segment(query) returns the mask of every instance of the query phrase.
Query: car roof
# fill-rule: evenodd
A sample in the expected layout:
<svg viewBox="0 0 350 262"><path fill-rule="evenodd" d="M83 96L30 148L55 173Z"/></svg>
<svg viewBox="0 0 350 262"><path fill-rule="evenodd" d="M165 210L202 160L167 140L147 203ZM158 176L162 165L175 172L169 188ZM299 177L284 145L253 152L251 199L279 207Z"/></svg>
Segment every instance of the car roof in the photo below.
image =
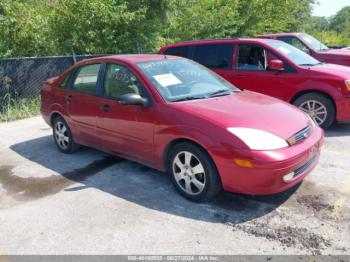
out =
<svg viewBox="0 0 350 262"><path fill-rule="evenodd" d="M111 61L115 60L116 61L120 61L133 64L140 62L155 61L171 59L179 59L179 57L172 56L160 54L127 54L123 55L112 55L93 58L84 60L76 64L78 66L86 63L97 62Z"/></svg>
<svg viewBox="0 0 350 262"><path fill-rule="evenodd" d="M227 39L209 39L197 40L185 41L172 44L169 44L161 48L161 49L165 49L176 46L183 46L201 44L220 43L229 43L233 42L236 43L243 42L260 43L265 42L265 43L273 41L277 41L278 40L262 38L261 39L257 38L233 38L229 39L225 38Z"/></svg>
<svg viewBox="0 0 350 262"><path fill-rule="evenodd" d="M288 33L281 33L269 34L257 35L258 39L260 37L271 37L286 36L295 36L303 34L304 33L296 32L292 32Z"/></svg>

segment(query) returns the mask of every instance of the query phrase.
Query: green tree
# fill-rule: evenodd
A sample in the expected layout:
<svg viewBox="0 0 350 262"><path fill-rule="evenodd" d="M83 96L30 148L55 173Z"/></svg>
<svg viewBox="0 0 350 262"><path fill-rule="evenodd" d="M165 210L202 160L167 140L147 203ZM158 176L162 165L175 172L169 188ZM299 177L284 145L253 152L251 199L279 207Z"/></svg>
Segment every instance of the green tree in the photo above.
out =
<svg viewBox="0 0 350 262"><path fill-rule="evenodd" d="M341 34L345 34L346 35L350 38L350 6L347 6L340 10L335 16L331 18L330 25L330 29L335 31Z"/></svg>
<svg viewBox="0 0 350 262"><path fill-rule="evenodd" d="M284 31L295 31L304 30L306 22L310 18L311 8L314 0L181 0L38 0L0 0L0 57L48 55L62 55L71 53L71 46L77 54L94 53L120 53L153 52L166 43L184 40L211 38L223 38L249 36L265 33L272 33Z"/></svg>
<svg viewBox="0 0 350 262"><path fill-rule="evenodd" d="M46 11L43 7L39 5L34 8L31 1L11 1L2 1L0 5L2 10L0 14L0 56L29 56L33 54L49 52L50 47L47 43L48 32L47 19L45 15Z"/></svg>
<svg viewBox="0 0 350 262"><path fill-rule="evenodd" d="M72 45L76 53L80 54L87 53L124 53L150 50L158 40L163 22L167 2L162 0L135 0L131 1L111 0L53 0L49 1L41 0L0 0L0 57L70 54Z"/></svg>
<svg viewBox="0 0 350 262"><path fill-rule="evenodd" d="M254 36L257 34L296 30L303 26L305 19L309 18L313 0L251 0L249 1L242 0L171 0L168 13L169 24L165 33L165 39L186 40L201 38L210 38L244 36Z"/></svg>
<svg viewBox="0 0 350 262"><path fill-rule="evenodd" d="M325 31L329 30L329 22L327 18L326 17L312 16L314 17L310 17L310 18L305 29L309 31Z"/></svg>

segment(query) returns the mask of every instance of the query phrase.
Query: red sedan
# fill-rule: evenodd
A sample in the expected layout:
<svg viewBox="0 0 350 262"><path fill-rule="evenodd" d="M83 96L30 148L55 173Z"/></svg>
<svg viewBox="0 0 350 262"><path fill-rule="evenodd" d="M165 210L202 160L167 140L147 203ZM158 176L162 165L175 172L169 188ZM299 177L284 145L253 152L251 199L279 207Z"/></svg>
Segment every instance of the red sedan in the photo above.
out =
<svg viewBox="0 0 350 262"><path fill-rule="evenodd" d="M41 110L43 118L53 129L54 140L59 150L65 153L73 153L81 144L135 161L162 171L168 171L177 190L188 199L198 201L209 199L214 196L222 189L229 191L253 194L269 194L283 191L300 182L317 164L324 133L305 113L286 103L264 95L238 89L208 69L188 59L161 55L123 55L91 59L79 63L67 70L63 75L48 80L43 86L41 92L42 105Z"/></svg>
<svg viewBox="0 0 350 262"><path fill-rule="evenodd" d="M318 125L325 129L332 125L335 121L344 122L350 122L350 67L323 63L294 47L281 41L269 39L226 39L224 40L202 40L186 42L165 46L158 52L166 54L186 57L202 64L211 69L233 84L238 87L272 96L290 102L310 115Z"/></svg>

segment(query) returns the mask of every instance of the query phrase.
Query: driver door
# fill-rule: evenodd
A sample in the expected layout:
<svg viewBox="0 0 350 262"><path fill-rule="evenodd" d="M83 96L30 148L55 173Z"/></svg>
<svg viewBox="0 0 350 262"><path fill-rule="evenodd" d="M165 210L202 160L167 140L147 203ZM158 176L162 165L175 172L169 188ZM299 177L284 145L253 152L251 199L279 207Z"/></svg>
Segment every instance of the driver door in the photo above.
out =
<svg viewBox="0 0 350 262"><path fill-rule="evenodd" d="M234 64L234 69L226 75L224 77L239 88L245 89L275 97L286 100L288 92L286 92L291 84L289 82L292 74L288 73L287 70L278 72L270 70L268 66L270 61L276 59L281 60L274 53L262 46L255 44L246 44L242 43L237 46L236 54L236 60Z"/></svg>
<svg viewBox="0 0 350 262"><path fill-rule="evenodd" d="M124 105L120 103L118 98L122 95L129 93L135 93L145 97L147 96L146 91L139 80L133 72L125 66L120 64L107 63L103 83L103 95L99 100L99 111L97 129L98 135L102 141L102 146L105 150L140 162L152 164L153 159L154 115L154 110L152 106L132 105Z"/></svg>

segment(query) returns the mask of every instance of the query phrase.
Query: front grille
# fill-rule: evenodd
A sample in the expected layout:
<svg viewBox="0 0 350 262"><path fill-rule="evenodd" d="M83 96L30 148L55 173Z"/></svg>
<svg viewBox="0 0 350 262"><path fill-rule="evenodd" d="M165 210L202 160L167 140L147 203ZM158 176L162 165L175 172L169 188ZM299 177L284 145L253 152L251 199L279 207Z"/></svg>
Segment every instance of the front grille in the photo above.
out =
<svg viewBox="0 0 350 262"><path fill-rule="evenodd" d="M295 134L291 137L287 139L289 145L294 145L299 143L306 139L310 135L312 130L312 126L307 126L307 127L301 130Z"/></svg>
<svg viewBox="0 0 350 262"><path fill-rule="evenodd" d="M317 158L317 156L314 157L302 166L295 170L293 175L293 179L294 178L305 172L316 160Z"/></svg>

